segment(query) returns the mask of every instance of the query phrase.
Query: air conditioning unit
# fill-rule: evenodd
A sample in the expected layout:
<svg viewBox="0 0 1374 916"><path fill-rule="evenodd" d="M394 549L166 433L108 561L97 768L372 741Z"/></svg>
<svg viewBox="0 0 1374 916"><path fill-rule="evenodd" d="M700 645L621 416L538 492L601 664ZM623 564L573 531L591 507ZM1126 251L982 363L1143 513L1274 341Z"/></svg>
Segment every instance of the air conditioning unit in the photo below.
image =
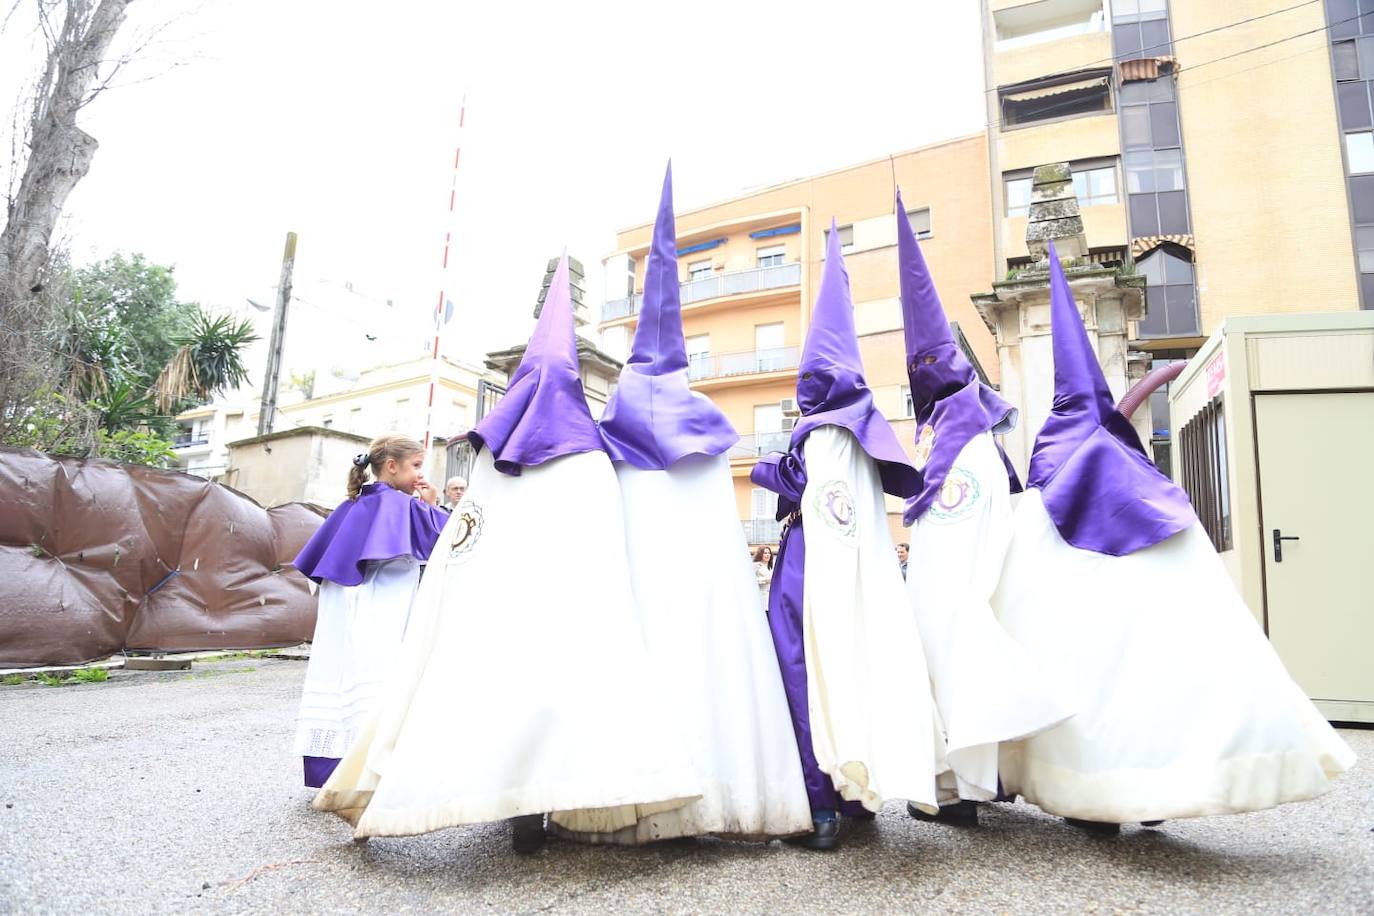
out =
<svg viewBox="0 0 1374 916"><path fill-rule="evenodd" d="M795 398L784 398L779 401L782 414L786 417L796 417L800 416L800 412L796 404Z"/></svg>
<svg viewBox="0 0 1374 916"><path fill-rule="evenodd" d="M793 430L797 422L798 417L784 416L781 422L781 430L785 432L789 432Z"/></svg>

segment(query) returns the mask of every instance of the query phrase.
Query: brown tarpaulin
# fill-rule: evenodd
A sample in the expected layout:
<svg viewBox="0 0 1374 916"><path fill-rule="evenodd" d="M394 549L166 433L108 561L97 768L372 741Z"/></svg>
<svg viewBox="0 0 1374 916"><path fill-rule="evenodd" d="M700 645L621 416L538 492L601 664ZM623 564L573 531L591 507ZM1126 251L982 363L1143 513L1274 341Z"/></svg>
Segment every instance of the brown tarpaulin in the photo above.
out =
<svg viewBox="0 0 1374 916"><path fill-rule="evenodd" d="M327 515L323 511L297 502L268 510L238 491L183 473L104 461L53 457L30 450L0 448L0 667L76 664L106 657L121 650L180 651L293 645L312 638L317 604L306 579L288 564Z"/></svg>

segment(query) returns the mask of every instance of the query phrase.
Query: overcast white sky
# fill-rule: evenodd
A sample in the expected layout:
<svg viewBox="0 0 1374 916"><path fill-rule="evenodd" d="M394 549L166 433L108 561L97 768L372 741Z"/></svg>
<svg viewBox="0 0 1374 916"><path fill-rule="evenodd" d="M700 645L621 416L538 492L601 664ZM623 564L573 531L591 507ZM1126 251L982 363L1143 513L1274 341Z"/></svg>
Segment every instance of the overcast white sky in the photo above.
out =
<svg viewBox="0 0 1374 916"><path fill-rule="evenodd" d="M124 249L175 265L182 294L210 306L238 306L246 295L261 296L275 283L285 231L300 233L296 284L344 280L425 320L438 293L440 253L460 99L468 96L449 286L459 310L449 341L466 358L524 341L544 262L565 247L587 265L592 304L601 302L601 259L613 246L615 229L651 219L666 158L674 159L677 205L684 210L762 186L976 130L984 123L976 0L820 3L701 0L687 5L628 2L497 3L417 2L396 5L336 0L210 0L174 23L136 77L185 61L160 77L106 93L89 108L84 125L101 143L92 171L70 200L65 230L79 261ZM137 0L131 8L131 30L166 20L188 5L170 0ZM14 97L17 55L8 52L0 69L6 98ZM18 24L4 40L13 49Z"/></svg>

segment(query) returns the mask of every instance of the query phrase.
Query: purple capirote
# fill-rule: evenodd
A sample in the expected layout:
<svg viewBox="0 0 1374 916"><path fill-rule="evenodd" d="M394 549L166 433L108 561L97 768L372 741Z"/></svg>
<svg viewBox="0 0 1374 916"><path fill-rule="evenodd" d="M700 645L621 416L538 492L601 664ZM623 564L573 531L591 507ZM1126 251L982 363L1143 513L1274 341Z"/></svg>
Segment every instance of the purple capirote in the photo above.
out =
<svg viewBox="0 0 1374 916"><path fill-rule="evenodd" d="M847 816L866 817L872 815L860 803L843 801L829 776L822 771L815 757L809 718L808 684L803 635L803 612L805 549L805 535L800 516L796 515L781 535L769 597L769 623L791 717L810 807L814 811L839 810ZM791 514L800 501L807 480L804 465L799 457L777 453L767 457L757 466L765 469L760 475L767 481L756 480L779 494L779 521Z"/></svg>
<svg viewBox="0 0 1374 916"><path fill-rule="evenodd" d="M907 366L919 450L924 436L928 453L921 464L924 487L905 505L904 523L911 526L933 502L958 456L971 439L984 432L1007 433L1016 426L1017 410L981 380L954 338L931 275L898 191L896 197L896 213L899 281ZM1012 492L1021 492L1021 484L999 444Z"/></svg>
<svg viewBox="0 0 1374 916"><path fill-rule="evenodd" d="M690 389L688 363L683 332L676 249L670 162L665 175L646 268L644 295L631 352L598 426L609 457L644 470L663 470L689 454L718 455L727 451L740 438L724 415L707 397Z"/></svg>
<svg viewBox="0 0 1374 916"><path fill-rule="evenodd" d="M816 763L811 733L803 632L805 545L800 516L796 513L807 483L804 455L805 438L815 429L829 425L847 429L876 463L884 491L906 499L921 489L921 475L909 462L889 424L877 410L863 374L849 285L833 219L825 264L798 374L797 403L802 416L793 430L788 452L764 456L751 472L751 481L778 494L777 519L793 518L782 538L769 597L769 621L793 724L808 794L813 812L838 808L850 816L867 814L858 802L842 803L829 776Z"/></svg>
<svg viewBox="0 0 1374 916"><path fill-rule="evenodd" d="M317 582L328 580L344 586L357 586L363 581L366 563L410 556L426 564L448 518L447 513L379 481L363 485L359 497L341 503L301 550L293 562L296 569Z"/></svg>
<svg viewBox="0 0 1374 916"><path fill-rule="evenodd" d="M1159 543L1193 524L1196 518L1187 494L1158 470L1146 453L1133 426L1117 409L1068 285L1052 242L1049 249L1055 392L1051 413L1037 436L1029 465L1027 486L1040 489L1046 509L1063 539L1074 547L1114 556L1123 556Z"/></svg>
<svg viewBox="0 0 1374 916"><path fill-rule="evenodd" d="M489 448L500 473L518 476L522 467L532 467L569 454L603 450L601 438L588 407L581 382L571 300L566 253L560 259L541 312L522 359L497 406L466 435L476 449Z"/></svg>
<svg viewBox="0 0 1374 916"><path fill-rule="evenodd" d="M833 218L827 244L827 256L799 367L796 400L801 415L792 432L788 447L799 455L805 438L815 429L828 425L846 428L877 465L884 491L906 499L921 489L921 477L903 451L890 424L875 407L872 394L865 381L856 331L848 276Z"/></svg>

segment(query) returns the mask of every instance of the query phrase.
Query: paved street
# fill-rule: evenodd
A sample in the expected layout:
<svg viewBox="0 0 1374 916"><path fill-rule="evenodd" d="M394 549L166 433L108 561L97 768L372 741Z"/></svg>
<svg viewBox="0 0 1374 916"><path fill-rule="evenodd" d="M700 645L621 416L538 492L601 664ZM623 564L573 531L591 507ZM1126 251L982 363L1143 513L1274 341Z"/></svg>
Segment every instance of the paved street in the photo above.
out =
<svg viewBox="0 0 1374 916"><path fill-rule="evenodd" d="M1086 837L1026 805L989 806L977 831L960 831L914 823L894 804L873 824L856 828L840 853L821 855L781 846L685 840L642 849L589 848L557 841L532 859L512 855L505 826L493 825L354 846L344 822L312 811L289 742L303 662L253 659L196 663L194 671L158 674L115 673L107 683L53 688L32 683L0 690L0 913L73 912L325 912L538 911L701 912L1044 912L1371 913L1374 902L1374 731L1344 732L1363 759L1333 793L1314 803L1252 815L1167 824L1155 831L1129 827L1115 841Z"/></svg>

